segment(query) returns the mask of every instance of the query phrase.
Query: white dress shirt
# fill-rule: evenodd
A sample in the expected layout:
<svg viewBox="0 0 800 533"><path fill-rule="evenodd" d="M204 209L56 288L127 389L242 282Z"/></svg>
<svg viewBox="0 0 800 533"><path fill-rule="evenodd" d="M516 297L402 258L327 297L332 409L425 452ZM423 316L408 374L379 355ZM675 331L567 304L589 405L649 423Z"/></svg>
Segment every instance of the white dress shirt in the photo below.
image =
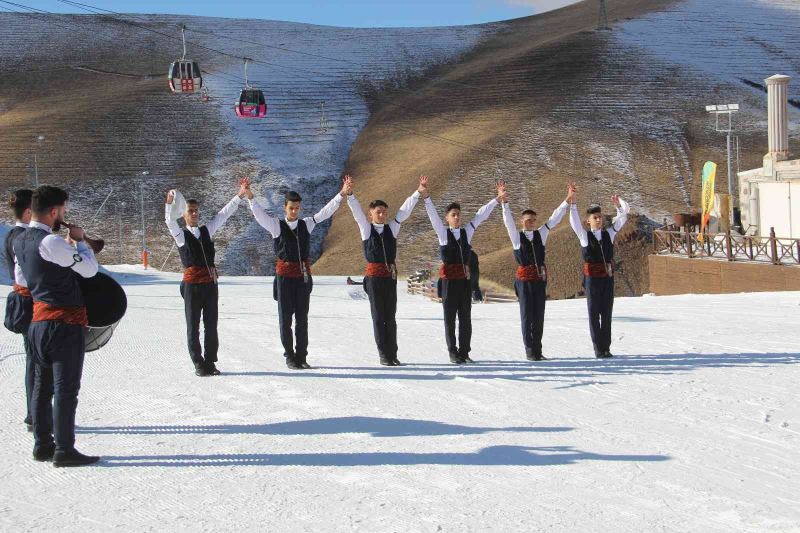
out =
<svg viewBox="0 0 800 533"><path fill-rule="evenodd" d="M430 197L425 199L425 208L434 230L436 233L441 246L447 245L447 237L448 231L451 232L456 240L460 240L460 228L453 228L445 229L444 225ZM488 218L497 204L496 198L494 198L479 209L475 216L464 228L466 230L467 242L470 243L473 235L478 226Z"/></svg>
<svg viewBox="0 0 800 533"><path fill-rule="evenodd" d="M541 239L542 245L545 246L550 231L560 223L567 211L569 204L564 200L554 211L546 224L538 228ZM503 219L514 250L521 249L521 244L520 233L515 224L509 203L507 202L502 205L503 213ZM524 231L526 238L532 242L534 238L534 231Z"/></svg>
<svg viewBox="0 0 800 533"><path fill-rule="evenodd" d="M280 237L280 219L267 213L257 200L251 199L249 202L251 210L257 222L275 238ZM312 216L303 218L307 230L310 234L315 228L317 224L326 220L332 216L340 206L342 198L341 194L337 193L335 197L328 202L321 210ZM291 230L296 230L299 219L292 221L284 219Z"/></svg>
<svg viewBox="0 0 800 533"><path fill-rule="evenodd" d="M570 222L571 226L578 237L582 247L588 246L588 234L585 228L576 204L572 204L570 210ZM630 207L626 201L620 198L620 207L617 208L617 214L614 221L610 227L606 229L609 235L612 244L616 235L626 222ZM592 233L599 242L602 238L602 230L593 230Z"/></svg>
<svg viewBox="0 0 800 533"><path fill-rule="evenodd" d="M52 234L52 229L48 225L32 220L29 227L41 229L51 233L42 240L39 247L40 256L45 260L73 270L84 278L90 278L97 274L99 267L93 251L84 241L78 242L76 247L68 243L66 239L58 235ZM18 284L27 287L27 282L18 263L15 266L15 280Z"/></svg>
<svg viewBox="0 0 800 533"><path fill-rule="evenodd" d="M27 288L27 282L23 275L21 271L17 266L17 261L16 256L17 255L13 254L14 268L14 282L19 285ZM30 226L25 223L20 221L16 221L15 227L27 228ZM13 252L13 246L12 248L12 254Z"/></svg>
<svg viewBox="0 0 800 533"><path fill-rule="evenodd" d="M205 225L209 233L210 239L219 230L236 210L241 202L240 196L235 196L213 218L212 220ZM171 204L165 204L165 221L177 245L180 247L185 244L185 236L177 222L171 215ZM199 227L196 227L187 225L186 228L199 240L201 235Z"/></svg>
<svg viewBox="0 0 800 533"><path fill-rule="evenodd" d="M383 233L385 224L370 223L367 218L358 201L354 195L348 195L348 206L351 210L360 230L362 241L367 241L370 237L373 226L379 235ZM400 228L401 223L408 219L416 204L420 196L420 192L416 191L406 199L397 212L395 216L388 224L393 236L397 238Z"/></svg>

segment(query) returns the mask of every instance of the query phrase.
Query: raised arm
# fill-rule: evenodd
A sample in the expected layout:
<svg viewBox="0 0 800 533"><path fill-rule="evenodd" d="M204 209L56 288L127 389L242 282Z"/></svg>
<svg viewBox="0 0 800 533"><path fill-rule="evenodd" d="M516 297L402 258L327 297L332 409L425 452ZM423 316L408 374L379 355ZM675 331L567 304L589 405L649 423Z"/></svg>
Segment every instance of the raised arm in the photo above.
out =
<svg viewBox="0 0 800 533"><path fill-rule="evenodd" d="M565 200L555 209L548 220L545 227L549 230L551 230L557 226L561 221L569 208L569 203Z"/></svg>
<svg viewBox="0 0 800 533"><path fill-rule="evenodd" d="M514 250L521 248L520 234L515 225L515 224L510 206L508 202L502 203L503 220Z"/></svg>
<svg viewBox="0 0 800 533"><path fill-rule="evenodd" d="M169 191L167 197L165 205L165 222L171 235L179 248L185 244L185 237L181 229L176 220L172 218L172 205L175 199L173 191Z"/></svg>
<svg viewBox="0 0 800 533"><path fill-rule="evenodd" d="M269 232L274 239L280 236L280 225L279 220L268 213L255 198L248 198L250 209L259 225Z"/></svg>
<svg viewBox="0 0 800 533"><path fill-rule="evenodd" d="M83 240L78 241L74 246L58 235L53 234L44 238L40 244L39 249L42 259L46 260L64 267L70 268L84 278L90 278L97 274L99 266L92 250Z"/></svg>
<svg viewBox="0 0 800 533"><path fill-rule="evenodd" d="M358 225L362 241L366 240L370 237L371 229L371 225L354 194L352 194L347 197L347 202L355 220Z"/></svg>
<svg viewBox="0 0 800 533"><path fill-rule="evenodd" d="M617 195L613 195L612 199L617 209L617 213L612 222L612 224L608 231L609 231L610 237L613 241L614 236L619 232L626 222L630 209L630 207L628 203Z"/></svg>
<svg viewBox="0 0 800 533"><path fill-rule="evenodd" d="M213 236L217 230L221 228L237 209L241 201L241 196L238 195L233 198L215 215L211 221L206 224L210 236ZM244 194L243 193L240 189L240 194Z"/></svg>
<svg viewBox="0 0 800 533"><path fill-rule="evenodd" d="M430 221L433 228L438 237L439 243L443 246L447 244L447 233L443 223L429 195L425 200L425 208Z"/></svg>
<svg viewBox="0 0 800 533"><path fill-rule="evenodd" d="M470 242L476 228L487 219L499 202L497 198L492 198L488 203L481 207L471 221L465 227L468 239Z"/></svg>
<svg viewBox="0 0 800 533"><path fill-rule="evenodd" d="M401 223L408 219L417 203L421 195L420 191L416 190L412 195L407 198L398 210L394 218L388 224L395 237L398 235Z"/></svg>
<svg viewBox="0 0 800 533"><path fill-rule="evenodd" d="M588 235L584 227L576 204L570 204L570 224L573 230L578 237L582 247L588 246Z"/></svg>
<svg viewBox="0 0 800 533"><path fill-rule="evenodd" d="M303 219L306 225L307 230L311 233L318 224L331 217L341 205L341 200L348 195L352 187L352 178L349 176L344 176L342 189L319 211L311 217L306 217Z"/></svg>

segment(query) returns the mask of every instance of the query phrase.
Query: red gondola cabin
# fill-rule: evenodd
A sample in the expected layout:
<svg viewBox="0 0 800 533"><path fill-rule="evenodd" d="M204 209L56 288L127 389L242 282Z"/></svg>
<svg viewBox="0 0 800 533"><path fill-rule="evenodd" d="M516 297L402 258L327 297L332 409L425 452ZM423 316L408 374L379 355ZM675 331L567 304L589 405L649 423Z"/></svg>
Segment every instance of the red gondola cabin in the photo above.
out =
<svg viewBox="0 0 800 533"><path fill-rule="evenodd" d="M240 118L264 118L267 114L267 106L263 92L258 89L252 89L248 88L242 90L235 105L236 116Z"/></svg>

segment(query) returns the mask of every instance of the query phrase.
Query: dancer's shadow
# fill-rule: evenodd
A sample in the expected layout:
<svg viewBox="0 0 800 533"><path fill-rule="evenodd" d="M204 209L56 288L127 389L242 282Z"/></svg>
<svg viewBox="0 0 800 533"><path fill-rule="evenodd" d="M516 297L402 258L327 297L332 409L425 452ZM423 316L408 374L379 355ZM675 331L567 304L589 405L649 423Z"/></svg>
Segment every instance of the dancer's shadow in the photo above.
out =
<svg viewBox="0 0 800 533"><path fill-rule="evenodd" d="M584 461L626 461L645 462L670 460L669 456L663 455L601 454L582 451L569 446L539 447L501 445L483 448L476 453L450 452L417 453L395 452L341 453L252 454L165 455L115 456L105 456L98 466L109 467L164 467L231 466L235 465L252 466L399 466L432 465L497 466L536 466L569 465Z"/></svg>
<svg viewBox="0 0 800 533"><path fill-rule="evenodd" d="M127 434L159 435L164 434L249 434L280 435L326 435L356 433L368 434L375 437L439 436L444 435L471 435L495 432L566 432L575 429L570 427L473 427L426 420L361 417L342 417L261 424L220 425L108 426L76 426L76 433Z"/></svg>

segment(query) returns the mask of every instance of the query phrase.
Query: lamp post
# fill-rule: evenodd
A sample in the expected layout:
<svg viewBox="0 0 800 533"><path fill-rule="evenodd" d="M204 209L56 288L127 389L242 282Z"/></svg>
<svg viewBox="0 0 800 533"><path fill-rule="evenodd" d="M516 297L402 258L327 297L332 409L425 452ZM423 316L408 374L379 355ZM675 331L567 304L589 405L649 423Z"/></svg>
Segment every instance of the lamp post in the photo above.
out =
<svg viewBox="0 0 800 533"><path fill-rule="evenodd" d="M709 105L705 106L706 111L714 115L715 119L715 131L719 133L725 133L727 142L727 171L729 200L732 208L730 211L732 218L731 222L732 226L741 229L741 219L740 210L738 204L738 195L733 182L732 161L732 115L739 111L739 104L724 104L722 105ZM727 125L725 120L720 121L720 115L727 115Z"/></svg>
<svg viewBox="0 0 800 533"><path fill-rule="evenodd" d="M37 145L36 149L34 153L34 188L38 188L39 184L38 173L38 152L39 148L44 141L46 136L39 134L36 139Z"/></svg>
<svg viewBox="0 0 800 533"><path fill-rule="evenodd" d="M141 172L142 178L140 185L141 205L141 212L142 234L142 259L144 268L147 269L148 267L148 254L146 246L145 220L144 197L144 184L146 176L150 174L148 171Z"/></svg>

